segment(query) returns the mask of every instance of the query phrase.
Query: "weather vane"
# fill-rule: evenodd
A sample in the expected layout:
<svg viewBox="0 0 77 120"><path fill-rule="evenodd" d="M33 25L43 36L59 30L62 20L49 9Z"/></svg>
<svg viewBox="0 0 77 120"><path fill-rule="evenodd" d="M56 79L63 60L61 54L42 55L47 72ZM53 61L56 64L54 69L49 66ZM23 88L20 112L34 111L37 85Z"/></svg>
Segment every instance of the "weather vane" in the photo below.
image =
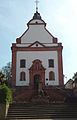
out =
<svg viewBox="0 0 77 120"><path fill-rule="evenodd" d="M38 12L38 5L39 1L37 0L35 1L36 5L36 12Z"/></svg>

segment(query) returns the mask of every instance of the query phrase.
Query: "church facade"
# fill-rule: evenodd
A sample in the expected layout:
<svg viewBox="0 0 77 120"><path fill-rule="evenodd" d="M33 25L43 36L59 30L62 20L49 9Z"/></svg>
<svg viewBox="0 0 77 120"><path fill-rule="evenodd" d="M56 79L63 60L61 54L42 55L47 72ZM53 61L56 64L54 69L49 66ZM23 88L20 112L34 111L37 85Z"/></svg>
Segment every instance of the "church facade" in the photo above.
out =
<svg viewBox="0 0 77 120"><path fill-rule="evenodd" d="M17 87L21 88L26 87L32 89L38 88L41 84L41 87L44 89L47 85L47 87L54 86L62 86L64 85L63 76L63 67L62 54L62 50L63 48L62 43L59 43L57 38L56 38L46 29L46 25L45 21L43 21L40 15L40 12L39 14L37 10L36 12L31 20L27 23L28 28L20 37L16 39L16 43L13 43L11 48L12 50L12 85L13 87Z"/></svg>
<svg viewBox="0 0 77 120"><path fill-rule="evenodd" d="M62 49L63 47L61 43L58 43L58 39L53 36L52 35L46 28L46 24L41 18L40 14L37 12L36 12L33 17L34 18L30 20L27 25L28 27L28 28L23 34L21 37L16 39L16 43L13 43L12 46L12 81L14 86L30 86L28 85L34 86L35 83L36 85L37 80L42 83L43 87L44 85L53 86L63 85L63 73L62 56Z"/></svg>

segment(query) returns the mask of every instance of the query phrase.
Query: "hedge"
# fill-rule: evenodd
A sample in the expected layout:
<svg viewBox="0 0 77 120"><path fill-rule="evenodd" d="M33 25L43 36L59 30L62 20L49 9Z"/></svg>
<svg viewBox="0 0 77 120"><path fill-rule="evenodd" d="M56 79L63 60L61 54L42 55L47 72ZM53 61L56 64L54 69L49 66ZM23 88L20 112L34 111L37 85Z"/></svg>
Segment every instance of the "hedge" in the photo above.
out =
<svg viewBox="0 0 77 120"><path fill-rule="evenodd" d="M11 103L12 101L12 91L9 87L4 84L2 85L0 85L0 103Z"/></svg>

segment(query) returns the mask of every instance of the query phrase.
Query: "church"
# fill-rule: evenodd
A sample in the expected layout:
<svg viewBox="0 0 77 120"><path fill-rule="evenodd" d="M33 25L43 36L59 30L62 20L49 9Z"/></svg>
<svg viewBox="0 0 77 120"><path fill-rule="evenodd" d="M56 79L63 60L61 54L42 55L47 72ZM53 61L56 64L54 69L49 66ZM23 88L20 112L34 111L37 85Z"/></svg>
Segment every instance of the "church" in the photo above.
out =
<svg viewBox="0 0 77 120"><path fill-rule="evenodd" d="M24 101L28 99L28 100L35 95L35 92L41 90L42 90L46 91L48 95L50 95L49 93L53 94L54 93L56 97L56 94L60 96L61 92L57 94L57 90L53 90L57 88L55 87L60 87L64 86L63 73L63 65L62 54L62 50L63 48L62 43L58 42L58 39L55 37L47 30L45 21L42 18L39 12L38 11L38 7L36 2L36 11L33 16L33 17L27 24L27 29L20 37L16 39L16 43L12 43L12 48L11 46L12 54L12 85L15 90L15 98L16 100L20 99L21 101L24 100Z"/></svg>

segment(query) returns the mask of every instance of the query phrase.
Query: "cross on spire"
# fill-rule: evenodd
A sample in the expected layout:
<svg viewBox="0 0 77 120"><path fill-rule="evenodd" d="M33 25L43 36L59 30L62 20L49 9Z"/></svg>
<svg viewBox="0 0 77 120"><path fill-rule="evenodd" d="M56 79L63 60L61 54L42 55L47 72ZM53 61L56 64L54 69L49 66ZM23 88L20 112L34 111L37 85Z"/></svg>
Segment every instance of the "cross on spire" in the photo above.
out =
<svg viewBox="0 0 77 120"><path fill-rule="evenodd" d="M37 0L35 1L36 5L36 12L38 12L38 5L39 1Z"/></svg>

